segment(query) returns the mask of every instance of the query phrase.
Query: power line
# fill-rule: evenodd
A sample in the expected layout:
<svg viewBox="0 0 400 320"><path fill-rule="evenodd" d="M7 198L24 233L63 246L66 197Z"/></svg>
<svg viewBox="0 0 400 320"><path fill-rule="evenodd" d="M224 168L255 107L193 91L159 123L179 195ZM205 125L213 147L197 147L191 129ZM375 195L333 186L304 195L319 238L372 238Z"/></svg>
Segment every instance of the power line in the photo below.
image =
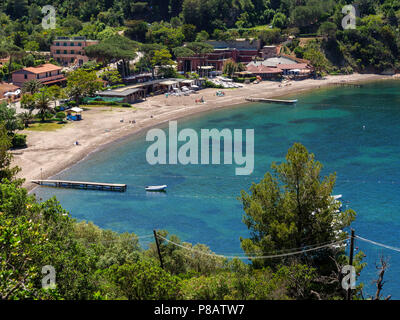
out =
<svg viewBox="0 0 400 320"><path fill-rule="evenodd" d="M400 252L400 248L395 247L387 245L371 240L361 237L356 235L355 238L359 239L359 240L373 244L377 246L381 247L394 251Z"/></svg>
<svg viewBox="0 0 400 320"><path fill-rule="evenodd" d="M300 247L296 248L286 249L275 250L275 253L279 254L280 253L291 253L295 251L298 251L306 249L312 249L321 246L330 244L333 242L324 242L320 243L317 243L317 244ZM243 254L241 253L225 253L225 255L234 255L239 256ZM258 254L254 252L250 253L246 253L251 256L251 255L255 256ZM345 239L343 239L343 241L347 241L349 238L349 237Z"/></svg>
<svg viewBox="0 0 400 320"><path fill-rule="evenodd" d="M319 250L323 248L330 247L336 245L338 245L343 242L348 240L348 238L338 241L334 242L314 248L305 249L300 251L282 254L275 255L261 256L227 256L218 254L210 253L205 252L186 247L180 244L176 243L157 234L157 238L158 237L174 245L182 248L189 251L200 254L209 256L222 258L229 259L235 259L233 258L242 259L247 259L251 260L260 259L269 259L282 257L300 254L305 254L303 253ZM307 248L309 247L305 247L303 248Z"/></svg>

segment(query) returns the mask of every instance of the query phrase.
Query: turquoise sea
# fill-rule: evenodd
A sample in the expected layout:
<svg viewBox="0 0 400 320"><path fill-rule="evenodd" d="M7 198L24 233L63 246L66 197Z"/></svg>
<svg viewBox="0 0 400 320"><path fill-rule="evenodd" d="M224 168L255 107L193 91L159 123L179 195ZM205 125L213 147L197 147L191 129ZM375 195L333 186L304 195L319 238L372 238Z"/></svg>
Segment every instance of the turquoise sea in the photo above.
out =
<svg viewBox="0 0 400 320"><path fill-rule="evenodd" d="M300 99L296 106L289 106L266 104L248 104L196 116L178 121L178 129L193 128L198 132L202 129L255 129L255 170L251 176L235 176L235 165L163 165L151 166L146 161L146 149L151 143L145 141L145 133L115 143L56 176L61 179L122 183L128 184L127 193L120 193L44 188L38 188L33 192L43 200L55 195L64 207L77 219L91 221L103 228L108 228L121 232L133 232L140 236L151 234L153 229L164 229L179 236L183 241L206 244L216 253L228 255L243 255L238 238L248 236L248 230L242 222L243 209L237 199L242 189L247 190L253 181L259 181L274 161L282 161L289 147L295 142L302 142L324 165L324 173L337 172L336 194L343 194L343 205L356 211L358 215L353 227L359 236L396 247L400 246L400 82L387 81L366 84L361 88L335 88L323 89L290 97ZM377 274L375 266L382 254L389 259L389 269L385 275L384 292L400 300L400 253L357 240L356 248L366 253L365 260L368 264L360 279L366 285L364 295L375 294L374 280ZM168 184L167 194L154 194L144 192L144 185ZM167 124L159 127L167 130Z"/></svg>

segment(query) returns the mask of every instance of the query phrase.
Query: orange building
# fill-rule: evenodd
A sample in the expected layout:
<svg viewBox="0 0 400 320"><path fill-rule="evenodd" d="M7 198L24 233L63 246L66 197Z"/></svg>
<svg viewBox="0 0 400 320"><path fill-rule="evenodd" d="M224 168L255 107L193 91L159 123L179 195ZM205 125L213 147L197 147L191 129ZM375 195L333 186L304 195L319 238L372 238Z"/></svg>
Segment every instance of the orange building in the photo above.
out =
<svg viewBox="0 0 400 320"><path fill-rule="evenodd" d="M65 76L61 72L61 67L51 64L45 64L34 67L29 67L21 69L12 73L12 81L14 85L21 87L26 82L35 79L41 82L42 84L47 85L53 84L60 83L64 82L66 80Z"/></svg>
<svg viewBox="0 0 400 320"><path fill-rule="evenodd" d="M51 56L59 63L64 66L76 65L80 66L86 62L90 60L85 54L84 48L91 45L100 43L96 40L88 40L84 37L71 37L73 38L65 37L58 37L53 41L53 45L50 46Z"/></svg>

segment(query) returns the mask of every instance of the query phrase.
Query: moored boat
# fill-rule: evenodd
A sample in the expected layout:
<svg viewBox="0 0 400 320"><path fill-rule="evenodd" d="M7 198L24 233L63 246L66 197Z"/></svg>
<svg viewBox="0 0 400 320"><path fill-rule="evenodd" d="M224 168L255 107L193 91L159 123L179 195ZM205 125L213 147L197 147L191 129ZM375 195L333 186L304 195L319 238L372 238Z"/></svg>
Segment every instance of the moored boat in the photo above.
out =
<svg viewBox="0 0 400 320"><path fill-rule="evenodd" d="M156 191L160 192L161 191L165 191L167 187L167 185L162 185L158 186L146 186L145 189L147 191L152 191L156 192Z"/></svg>

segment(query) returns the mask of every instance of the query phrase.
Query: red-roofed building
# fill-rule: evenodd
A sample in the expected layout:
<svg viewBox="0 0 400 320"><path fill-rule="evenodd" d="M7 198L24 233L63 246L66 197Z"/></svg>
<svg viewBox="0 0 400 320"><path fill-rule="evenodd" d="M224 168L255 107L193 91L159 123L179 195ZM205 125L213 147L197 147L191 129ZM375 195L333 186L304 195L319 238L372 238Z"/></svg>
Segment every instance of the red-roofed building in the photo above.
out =
<svg viewBox="0 0 400 320"><path fill-rule="evenodd" d="M25 82L35 79L41 82L42 84L47 85L62 83L66 81L65 76L61 72L61 67L51 64L45 64L34 67L29 67L21 69L12 73L12 80L14 85L22 87Z"/></svg>
<svg viewBox="0 0 400 320"><path fill-rule="evenodd" d="M282 75L283 73L282 69L277 68L269 67L266 66L261 64L262 65L250 65L247 67L247 71L252 72L254 75L259 76L264 80L266 80L279 79Z"/></svg>
<svg viewBox="0 0 400 320"><path fill-rule="evenodd" d="M19 92L16 90L20 89L19 87L9 83L4 82L0 82L0 102L5 101L6 101L10 98L13 100L18 99L20 96L20 94L16 94ZM4 95L9 92L14 93L16 93L15 94L8 96Z"/></svg>
<svg viewBox="0 0 400 320"><path fill-rule="evenodd" d="M224 64L227 60L231 60L245 64L251 62L254 58L259 56L260 40L255 40L235 39L237 40L225 41L215 41L211 40L206 42L214 48L213 52L186 57L177 57L178 67L178 71L185 72L198 72L201 67L206 66L213 66L216 71L221 72Z"/></svg>
<svg viewBox="0 0 400 320"><path fill-rule="evenodd" d="M268 79L273 78L273 74L278 74L296 79L303 79L312 76L314 72L314 68L310 65L309 61L291 57L289 56L283 56L281 55L276 57L266 59L263 61L254 61L250 63L246 66L246 70L260 76L264 79Z"/></svg>

